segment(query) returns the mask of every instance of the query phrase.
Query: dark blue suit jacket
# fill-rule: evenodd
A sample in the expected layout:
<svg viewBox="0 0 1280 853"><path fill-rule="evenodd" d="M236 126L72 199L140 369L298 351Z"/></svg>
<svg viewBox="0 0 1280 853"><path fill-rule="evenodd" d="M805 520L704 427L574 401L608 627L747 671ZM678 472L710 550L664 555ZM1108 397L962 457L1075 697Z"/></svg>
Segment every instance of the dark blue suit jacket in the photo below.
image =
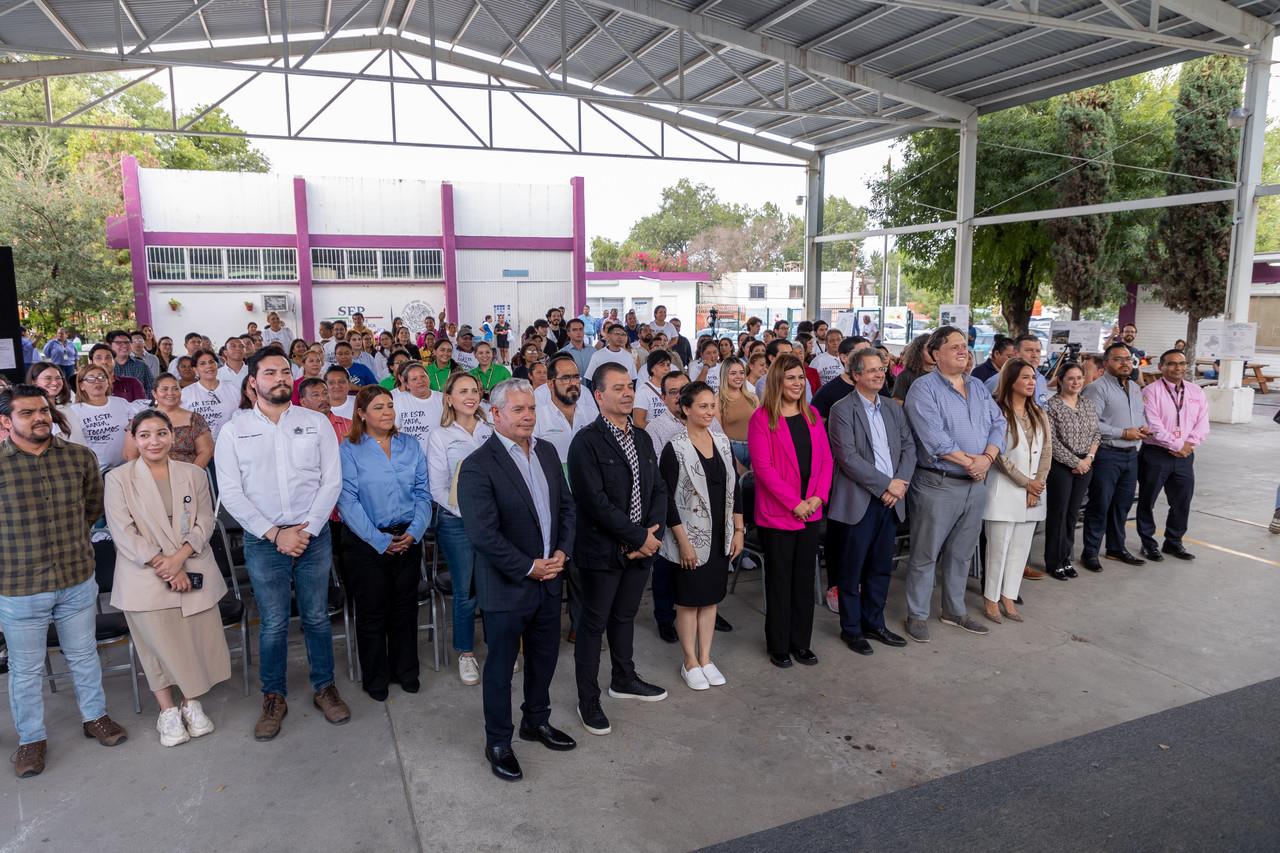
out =
<svg viewBox="0 0 1280 853"><path fill-rule="evenodd" d="M491 612L518 610L535 607L543 595L561 596L563 573L551 581L541 582L527 576L534 560L542 557L542 533L531 492L496 433L463 461L458 482L458 501L466 532L476 551L475 580L479 609ZM538 442L533 450L547 479L553 528L550 535L550 549L572 556L575 525L575 509L556 450L548 442Z"/></svg>

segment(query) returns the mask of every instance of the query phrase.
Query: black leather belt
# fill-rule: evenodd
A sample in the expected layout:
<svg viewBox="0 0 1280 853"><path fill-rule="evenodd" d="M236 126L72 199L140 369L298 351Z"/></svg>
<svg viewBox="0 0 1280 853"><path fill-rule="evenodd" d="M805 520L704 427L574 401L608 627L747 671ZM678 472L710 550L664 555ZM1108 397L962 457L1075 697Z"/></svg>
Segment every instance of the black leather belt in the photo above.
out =
<svg viewBox="0 0 1280 853"><path fill-rule="evenodd" d="M379 531L393 536L398 536L406 533L409 525L408 523L402 523L386 528L379 528Z"/></svg>
<svg viewBox="0 0 1280 853"><path fill-rule="evenodd" d="M1137 451L1138 447L1120 447L1102 444L1099 448L1115 452L1124 453L1133 453Z"/></svg>

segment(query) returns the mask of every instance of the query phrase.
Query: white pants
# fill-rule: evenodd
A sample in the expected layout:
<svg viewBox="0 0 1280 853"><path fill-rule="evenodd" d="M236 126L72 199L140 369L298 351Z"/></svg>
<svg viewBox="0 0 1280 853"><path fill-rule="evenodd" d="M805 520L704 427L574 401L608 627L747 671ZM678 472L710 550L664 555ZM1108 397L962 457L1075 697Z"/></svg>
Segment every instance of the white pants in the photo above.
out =
<svg viewBox="0 0 1280 853"><path fill-rule="evenodd" d="M1009 522L984 520L986 540L986 568L984 590L985 598L993 602L999 601L1002 596L1015 600L1018 596L1024 569L1029 556L1037 522Z"/></svg>

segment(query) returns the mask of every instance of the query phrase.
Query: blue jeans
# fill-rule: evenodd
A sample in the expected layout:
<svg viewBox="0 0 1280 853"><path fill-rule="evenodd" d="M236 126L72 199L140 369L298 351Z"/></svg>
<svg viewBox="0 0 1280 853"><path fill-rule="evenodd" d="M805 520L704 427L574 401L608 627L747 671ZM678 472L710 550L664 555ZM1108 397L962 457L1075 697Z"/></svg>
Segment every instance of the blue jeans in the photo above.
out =
<svg viewBox="0 0 1280 853"><path fill-rule="evenodd" d="M474 548L466 533L462 518L442 510L438 515L437 542L449 569L453 592L453 646L456 652L469 653L474 651L475 620L477 604L472 588L475 558Z"/></svg>
<svg viewBox="0 0 1280 853"><path fill-rule="evenodd" d="M747 441L737 441L731 440L730 442L732 453L736 461L745 469L750 470L751 466L748 445Z"/></svg>
<svg viewBox="0 0 1280 853"><path fill-rule="evenodd" d="M79 584L55 591L24 596L0 596L0 628L4 632L9 654L9 701L20 745L45 740L42 686L48 626L51 621L56 625L60 648L71 672L78 704L84 723L106 715L106 701L102 686L101 668L95 641L97 584L93 577Z"/></svg>
<svg viewBox="0 0 1280 853"><path fill-rule="evenodd" d="M331 627L328 614L328 595L332 562L330 529L325 525L320 534L312 538L303 554L295 559L280 553L270 541L244 532L245 561L260 617L259 648L259 669L262 692L287 696L286 674L288 635L291 610L291 590L296 597L310 669L311 684L316 692L334 683L334 662Z"/></svg>

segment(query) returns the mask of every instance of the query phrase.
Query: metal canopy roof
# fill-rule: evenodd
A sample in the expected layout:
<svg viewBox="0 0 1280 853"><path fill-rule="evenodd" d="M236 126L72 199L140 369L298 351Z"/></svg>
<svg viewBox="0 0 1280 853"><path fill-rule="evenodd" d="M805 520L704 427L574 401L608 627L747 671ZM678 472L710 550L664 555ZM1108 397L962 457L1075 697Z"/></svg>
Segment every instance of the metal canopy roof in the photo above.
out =
<svg viewBox="0 0 1280 853"><path fill-rule="evenodd" d="M416 82L436 83L436 61L490 76L505 86L578 98L594 105L654 118L674 128L704 133L801 161L930 126L957 127L966 118L1211 53L1251 56L1280 13L1280 0L693 0L0 0L0 47L19 61L0 65L0 81L36 81L49 75L185 65L401 82L399 72L327 71L308 64L316 53L384 50L433 70Z"/></svg>

